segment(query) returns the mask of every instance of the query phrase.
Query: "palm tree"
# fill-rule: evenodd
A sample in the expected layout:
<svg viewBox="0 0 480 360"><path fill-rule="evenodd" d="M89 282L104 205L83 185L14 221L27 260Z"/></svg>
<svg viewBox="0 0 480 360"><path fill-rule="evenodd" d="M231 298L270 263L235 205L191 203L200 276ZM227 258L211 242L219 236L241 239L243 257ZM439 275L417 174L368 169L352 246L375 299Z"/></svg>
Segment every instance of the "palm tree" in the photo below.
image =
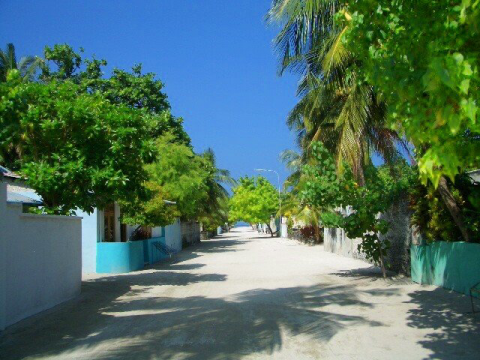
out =
<svg viewBox="0 0 480 360"><path fill-rule="evenodd" d="M5 50L0 50L0 82L5 82L7 79L8 72L12 70L18 70L22 78L26 80L33 80L36 72L40 66L42 61L39 57L29 56L25 56L21 58L19 62L17 62L16 54L14 45L12 43L8 43Z"/></svg>
<svg viewBox="0 0 480 360"><path fill-rule="evenodd" d="M285 191L298 185L301 175L302 166L306 164L306 159L304 155L306 153L300 153L294 150L288 149L280 153L280 161L284 163L286 167L290 172L290 175L286 179L283 186Z"/></svg>
<svg viewBox="0 0 480 360"><path fill-rule="evenodd" d="M228 170L217 168L216 157L212 149L209 148L200 155L205 161L206 170L208 171L209 175L207 179L208 196L207 201L203 204L200 219L203 223L214 224L222 224L228 221L228 201L229 195L228 190L223 186L225 185L236 186L236 181L231 176Z"/></svg>
<svg viewBox="0 0 480 360"><path fill-rule="evenodd" d="M382 156L388 164L398 156L397 145L407 145L395 132L385 127L386 104L378 100L373 87L366 83L359 83L356 74L356 67L361 66L345 47L342 40L349 25L338 26L333 18L343 10L339 2L331 0L276 0L267 16L268 21L280 22L283 26L275 41L277 49L280 54L280 74L288 69L301 73L302 77L297 90L301 99L291 112L287 120L287 125L297 132L299 145L306 154L312 141L322 141L335 157L337 162L337 169L341 172L344 161L350 165L359 183L364 184L363 167L371 162L371 154L375 152Z"/></svg>
<svg viewBox="0 0 480 360"><path fill-rule="evenodd" d="M320 243L321 239L320 228L322 226L320 218L321 211L317 208L310 207L300 202L299 191L303 178L302 167L307 164L309 160L305 152L300 153L294 150L285 150L280 155L280 159L285 165L290 172L284 184L284 190L289 190L282 204L282 211L287 216L293 217L296 221L300 221L305 224L313 226L315 230L315 240Z"/></svg>

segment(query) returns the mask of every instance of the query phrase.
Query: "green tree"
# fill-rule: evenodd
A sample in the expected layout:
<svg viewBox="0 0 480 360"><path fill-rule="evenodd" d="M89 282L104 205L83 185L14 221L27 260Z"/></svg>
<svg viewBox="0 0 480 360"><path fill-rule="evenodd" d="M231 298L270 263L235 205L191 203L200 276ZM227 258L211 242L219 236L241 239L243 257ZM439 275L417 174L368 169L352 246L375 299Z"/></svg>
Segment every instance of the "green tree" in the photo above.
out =
<svg viewBox="0 0 480 360"><path fill-rule="evenodd" d="M151 116L156 118L157 128L152 128L151 136L157 137L168 131L175 135L177 140L189 145L190 138L183 128L183 119L172 115L167 96L163 91L164 85L161 81L157 79L155 73L142 73L142 67L140 63L133 67L131 72L115 68L109 78L105 78L102 68L107 65L107 61L103 59L83 59L81 54L83 49L78 53L70 46L66 44L57 44L52 47L46 46L44 52L45 62L42 67L42 72L40 77L44 82L69 80L77 84L87 93L99 93L113 104L123 105L135 109L142 109Z"/></svg>
<svg viewBox="0 0 480 360"><path fill-rule="evenodd" d="M322 227L321 218L321 212L318 207L305 205L300 198L300 192L303 184L302 182L306 180L302 167L308 163L312 164L314 160L311 156L309 158L306 152L299 153L293 150L285 150L280 155L281 161L286 165L287 169L291 172L284 183L284 190L286 193L282 201L282 209L283 215L304 223L313 227L315 231L315 238L318 243L321 241L321 237L320 228Z"/></svg>
<svg viewBox="0 0 480 360"><path fill-rule="evenodd" d="M207 199L202 205L199 210L199 219L202 223L204 229L211 231L215 230L219 226L224 225L228 220L228 202L229 194L224 185L235 186L236 184L235 180L230 175L230 171L223 169L218 169L216 161L216 157L213 150L209 148L200 155L203 160L206 173Z"/></svg>
<svg viewBox="0 0 480 360"><path fill-rule="evenodd" d="M448 2L437 0L419 3L412 7L410 3L402 0L392 0L373 1L349 1L348 10L352 15L348 25L347 46L362 63L362 78L372 83L388 103L388 122L391 127L404 134L417 150L419 169L423 182L430 180L438 190L466 241L470 240L461 209L448 185L446 177L454 181L456 175L467 169L480 166L480 151L478 111L480 78L479 73L478 39L480 34L478 24L480 9L477 2L459 0Z"/></svg>
<svg viewBox="0 0 480 360"><path fill-rule="evenodd" d="M267 18L272 21L283 25L275 41L280 57L280 74L289 69L302 75L297 92L301 99L291 112L287 120L288 126L297 133L299 145L307 154L312 141L322 141L335 157L338 171L342 170L343 163L349 164L360 184L364 184L363 168L371 164L371 154L376 153L382 156L386 162L392 163L398 156L397 145L406 145L395 132L385 127L385 117L386 107L384 102L379 100L373 88L369 83L358 81L356 68L360 65L356 59L343 43L348 26L335 21L336 17L344 13L344 7L337 1L297 0L275 0Z"/></svg>
<svg viewBox="0 0 480 360"><path fill-rule="evenodd" d="M149 195L148 201L141 197L131 199L121 204L123 211L123 221L128 224L139 224L153 226L162 226L172 223L176 217L192 220L197 218L203 205L208 199L208 188L206 180L208 175L203 159L194 153L191 147L177 141L174 135L167 133L156 140L157 159L144 167L148 175L144 185ZM175 201L175 206L165 204L164 200Z"/></svg>
<svg viewBox="0 0 480 360"><path fill-rule="evenodd" d="M152 160L154 152L153 142L149 136L150 128L156 126L150 117L143 116L143 112L120 105L113 105L98 94L86 94L75 84L70 81L58 82L53 80L47 84L22 82L20 75L17 71L10 71L7 82L0 84L0 129L0 153L2 158L11 160L6 165L18 169L22 175L26 176L28 182L41 196L47 208L58 213L67 213L77 207L88 212L97 207L101 208L112 201L143 193L142 184L146 177L143 164ZM12 149L10 144L15 144L15 156L11 156Z"/></svg>
<svg viewBox="0 0 480 360"><path fill-rule="evenodd" d="M272 237L274 236L273 232L270 226L270 219L279 211L279 204L278 193L274 186L264 177L259 176L257 177L246 177L240 178L238 186L233 188L233 195L230 201L229 219L232 224L238 221L244 221L252 224L261 223L265 223L269 229Z"/></svg>
<svg viewBox="0 0 480 360"><path fill-rule="evenodd" d="M32 56L24 56L17 62L16 54L14 45L12 43L8 43L5 50L0 50L0 82L4 82L7 81L7 76L9 71L14 70L18 70L20 75L22 79L29 80L33 79L37 71L42 63L42 59Z"/></svg>
<svg viewBox="0 0 480 360"><path fill-rule="evenodd" d="M377 216L385 212L399 196L406 193L409 187L413 172L409 166L404 162L397 163L392 174L392 167L385 167L378 169L372 166L365 169L366 186L359 186L354 179L352 172L347 168L343 175L337 176L335 162L328 150L319 142L314 142L312 146L312 155L316 160L314 165L305 165L303 169L305 176L305 181L301 183L300 197L303 204L320 210L320 220L326 227L343 228L347 236L351 238L361 238L362 241L359 246L359 251L365 254L367 258L380 265L384 276L386 276L386 265L384 260L389 244L388 238L381 240L379 235L387 235L389 224Z"/></svg>

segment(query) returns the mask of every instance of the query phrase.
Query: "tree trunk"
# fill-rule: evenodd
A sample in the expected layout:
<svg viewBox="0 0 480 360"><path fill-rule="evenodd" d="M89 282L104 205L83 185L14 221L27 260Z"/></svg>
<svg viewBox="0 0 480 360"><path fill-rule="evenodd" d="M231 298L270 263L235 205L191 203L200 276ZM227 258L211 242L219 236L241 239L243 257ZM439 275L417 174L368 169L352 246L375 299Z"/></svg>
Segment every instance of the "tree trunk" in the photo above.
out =
<svg viewBox="0 0 480 360"><path fill-rule="evenodd" d="M384 262L383 254L382 245L383 244L379 243L380 249L380 263L383 276L384 279L386 279L386 270Z"/></svg>
<svg viewBox="0 0 480 360"><path fill-rule="evenodd" d="M458 227L465 241L468 242L470 241L469 234L464 222L463 217L461 210L456 201L448 186L446 178L443 175L440 179L438 187L438 191L441 197L452 217L455 223Z"/></svg>
<svg viewBox="0 0 480 360"><path fill-rule="evenodd" d="M272 238L274 235L269 223L267 223L267 226L270 232Z"/></svg>
<svg viewBox="0 0 480 360"><path fill-rule="evenodd" d="M320 243L320 229L317 225L313 225L315 226L315 232L316 242L319 243Z"/></svg>

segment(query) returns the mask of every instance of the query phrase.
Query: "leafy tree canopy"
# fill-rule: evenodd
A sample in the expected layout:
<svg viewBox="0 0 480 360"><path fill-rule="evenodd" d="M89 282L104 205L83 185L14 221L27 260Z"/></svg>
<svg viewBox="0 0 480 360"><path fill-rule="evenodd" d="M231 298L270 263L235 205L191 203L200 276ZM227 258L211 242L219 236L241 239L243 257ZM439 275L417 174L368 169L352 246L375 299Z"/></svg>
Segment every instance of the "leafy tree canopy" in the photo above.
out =
<svg viewBox="0 0 480 360"><path fill-rule="evenodd" d="M436 188L443 174L453 181L456 174L480 164L480 124L478 120L479 88L480 81L478 47L480 36L478 21L480 17L480 7L478 1L462 0L448 1L436 0L417 2L412 6L411 2L403 0L357 0L348 2L347 12L338 17L342 22L350 22L347 38L348 47L359 61L364 80L374 85L388 103L388 118L391 126L407 136L417 149L419 157L419 170L423 180L430 179Z"/></svg>
<svg viewBox="0 0 480 360"><path fill-rule="evenodd" d="M229 219L232 224L238 221L244 221L251 224L260 223L266 223L269 228L270 220L271 216L276 214L279 209L279 203L278 192L272 184L264 177L260 176L256 177L246 177L240 178L238 186L233 188L233 195L230 201L230 206Z"/></svg>
<svg viewBox="0 0 480 360"><path fill-rule="evenodd" d="M89 94L82 91L79 85L69 81L59 82L53 80L45 84L23 82L18 71L11 71L6 82L0 84L0 156L7 161L7 166L20 169L21 173L27 177L30 185L42 196L46 207L60 213L67 213L77 207L89 211L118 199L123 199L133 194L139 196L143 192L141 184L147 177L142 165L152 160L155 150L149 134L152 127L156 126L151 117L145 116L142 111L135 110L123 105L113 105L99 94Z"/></svg>
<svg viewBox="0 0 480 360"><path fill-rule="evenodd" d="M45 47L45 60L40 78L44 82L69 80L77 84L87 93L100 93L113 104L120 104L136 109L143 109L152 116L157 116L157 127L152 129L151 135L157 137L166 131L173 133L179 141L190 144L190 138L183 128L183 119L172 116L166 94L163 91L164 84L156 78L154 73L143 73L141 64L134 65L131 72L115 68L110 77L104 77L103 69L107 64L107 60L90 59L82 59L83 48L78 54L71 46L64 44L58 44L51 47Z"/></svg>
<svg viewBox="0 0 480 360"><path fill-rule="evenodd" d="M379 234L385 235L389 228L389 223L377 217L379 213L383 213L390 207L394 200L407 193L411 181L415 176L415 172L403 161L398 162L394 168L385 166L378 169L372 166L365 169L366 182L364 186L359 186L354 179L352 171L347 167L345 172L341 176L337 176L334 159L320 141L312 144L312 155L315 160L315 164L304 165L303 170L305 179L300 183L300 197L303 204L321 210L320 218L325 227L336 228L343 228L348 238L363 238L359 248L368 258L381 265L385 275L385 270L383 258L389 245L388 239L380 240Z"/></svg>
<svg viewBox="0 0 480 360"><path fill-rule="evenodd" d="M182 143L177 142L174 134L168 133L156 139L157 159L144 167L149 177L144 185L150 196L150 200L145 202L143 198L132 199L121 204L124 213L123 222L130 224L140 224L152 226L166 225L172 223L175 217L182 217L188 219L196 219L203 204L208 198L208 187L206 181L208 176L203 159L194 153L190 147ZM163 200L174 201L175 205L167 205Z"/></svg>

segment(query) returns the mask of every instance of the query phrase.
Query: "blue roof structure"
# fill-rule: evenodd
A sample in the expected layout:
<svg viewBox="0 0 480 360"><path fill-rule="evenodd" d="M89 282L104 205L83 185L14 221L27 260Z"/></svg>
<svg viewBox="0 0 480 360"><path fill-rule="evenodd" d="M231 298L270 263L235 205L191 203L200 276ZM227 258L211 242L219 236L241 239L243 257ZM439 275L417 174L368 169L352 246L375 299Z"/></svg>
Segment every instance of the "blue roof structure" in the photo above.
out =
<svg viewBox="0 0 480 360"><path fill-rule="evenodd" d="M18 193L10 191L7 191L7 203L19 203L27 205L39 206L43 204L42 201L34 199L28 196Z"/></svg>

